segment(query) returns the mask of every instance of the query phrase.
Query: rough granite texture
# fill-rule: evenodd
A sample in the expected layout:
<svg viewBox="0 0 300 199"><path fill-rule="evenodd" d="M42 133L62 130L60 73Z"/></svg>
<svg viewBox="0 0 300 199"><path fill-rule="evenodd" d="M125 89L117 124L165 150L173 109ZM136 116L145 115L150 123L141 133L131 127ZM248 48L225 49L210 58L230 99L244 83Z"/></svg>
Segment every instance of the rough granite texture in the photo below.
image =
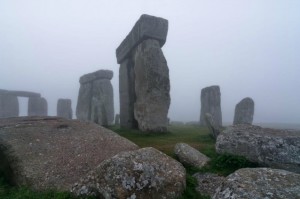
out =
<svg viewBox="0 0 300 199"><path fill-rule="evenodd" d="M240 124L252 124L253 120L254 110L254 102L251 98L247 97L248 98L245 98L238 103L235 108L235 113L234 118L233 125Z"/></svg>
<svg viewBox="0 0 300 199"><path fill-rule="evenodd" d="M19 104L18 99L17 97L4 92L0 92L0 118L13 117L17 117L19 114Z"/></svg>
<svg viewBox="0 0 300 199"><path fill-rule="evenodd" d="M224 182L225 178L225 177L217 175L218 174L208 173L196 173L192 176L195 177L198 183L196 190L197 191L201 194L205 195L209 195L212 198L215 193L217 188Z"/></svg>
<svg viewBox="0 0 300 199"><path fill-rule="evenodd" d="M127 58L129 57L132 50L144 40L147 39L154 39L158 41L159 41L160 48L161 47L162 47L166 41L167 34L168 30L168 21L165 19L157 17L144 14L143 14L136 23L130 32L122 42L118 48L117 47L116 52L117 62L120 64Z"/></svg>
<svg viewBox="0 0 300 199"><path fill-rule="evenodd" d="M138 149L135 144L111 131L91 122L84 122L77 120L68 120L63 118L51 117L17 117L19 118L0 119L0 151L1 163L8 163L13 171L10 177L17 186L28 186L36 190L55 189L61 191L69 191L73 183L78 181L93 169L106 159L110 158L120 152Z"/></svg>
<svg viewBox="0 0 300 199"><path fill-rule="evenodd" d="M207 127L208 127L211 134L214 139L216 139L219 134L221 133L221 129L220 126L216 125L211 114L207 113L205 115L205 119Z"/></svg>
<svg viewBox="0 0 300 199"><path fill-rule="evenodd" d="M202 126L206 126L205 115L207 113L211 114L215 123L215 125L222 126L222 122L221 103L221 98L220 87L218 86L212 86L204 88L201 91L201 105L200 124Z"/></svg>
<svg viewBox="0 0 300 199"><path fill-rule="evenodd" d="M170 104L170 88L169 71L166 60L161 49L158 41L156 40L149 39L144 41L137 47L135 55L135 64L134 68L135 74L135 88L136 100L134 106L134 114L136 121L137 119L139 130L144 131L165 132L167 129L168 121L168 117L167 117Z"/></svg>
<svg viewBox="0 0 300 199"><path fill-rule="evenodd" d="M217 138L216 145L216 149L217 153L226 153L243 156L249 160L260 164L264 166L267 166L275 168L283 169L295 172L300 173L300 131L283 130L275 129L263 128L258 126L246 125L237 125L229 127L220 134Z"/></svg>
<svg viewBox="0 0 300 199"><path fill-rule="evenodd" d="M72 119L72 114L71 99L58 99L57 106L57 115L58 117L62 117L68 119Z"/></svg>
<svg viewBox="0 0 300 199"><path fill-rule="evenodd" d="M48 114L48 105L46 99L42 97L29 97L28 102L28 116L47 116Z"/></svg>
<svg viewBox="0 0 300 199"><path fill-rule="evenodd" d="M236 171L232 175L231 173L217 190L215 194L212 198L215 199L280 199L300 199L300 174L298 174L282 170L266 168L245 168Z"/></svg>
<svg viewBox="0 0 300 199"><path fill-rule="evenodd" d="M153 148L149 147L133 151L119 153L113 157L104 161L93 171L85 178L78 183L75 183L71 191L77 195L94 195L98 198L115 199L123 198L138 199L172 199L178 198L184 190L186 185L186 172L184 167L180 163L159 151Z"/></svg>
<svg viewBox="0 0 300 199"><path fill-rule="evenodd" d="M177 156L180 162L185 165L190 166L201 168L207 164L210 159L208 157L189 145L184 143L177 143L174 148L174 152L176 156Z"/></svg>

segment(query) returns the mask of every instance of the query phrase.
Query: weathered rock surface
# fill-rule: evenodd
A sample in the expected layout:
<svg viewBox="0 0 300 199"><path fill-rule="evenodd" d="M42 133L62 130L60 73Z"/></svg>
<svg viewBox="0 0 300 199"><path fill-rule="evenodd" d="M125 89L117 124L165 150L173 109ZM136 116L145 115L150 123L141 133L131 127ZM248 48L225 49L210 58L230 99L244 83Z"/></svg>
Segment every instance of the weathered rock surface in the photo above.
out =
<svg viewBox="0 0 300 199"><path fill-rule="evenodd" d="M136 101L134 105L134 115L138 123L139 129L143 131L150 131L163 132L167 130L168 120L167 116L170 103L170 88L169 71L166 60L163 54L158 41L149 39L142 42L137 48L135 55L135 64L134 68L135 74L135 87Z"/></svg>
<svg viewBox="0 0 300 199"><path fill-rule="evenodd" d="M252 124L253 120L254 110L254 102L251 98L247 97L248 98L245 98L238 103L235 108L235 112L233 124L235 125L238 124Z"/></svg>
<svg viewBox="0 0 300 199"><path fill-rule="evenodd" d="M112 123L114 119L114 114L113 93L113 88L111 83L110 80L106 79L98 79L93 82L92 96L91 107L91 121L92 121L98 124L106 126L112 124Z"/></svg>
<svg viewBox="0 0 300 199"><path fill-rule="evenodd" d="M215 193L217 188L224 182L225 178L225 177L217 175L218 174L208 173L197 173L193 175L197 180L198 184L196 188L196 191L203 195L208 195L212 198Z"/></svg>
<svg viewBox="0 0 300 199"><path fill-rule="evenodd" d="M19 114L19 106L18 99L17 97L4 92L0 92L0 118L13 117L17 117Z"/></svg>
<svg viewBox="0 0 300 199"><path fill-rule="evenodd" d="M285 130L274 129L264 128L258 126L246 125L237 125L229 127L225 130L217 137L216 146L216 151L219 153L226 153L243 156L249 160L258 163L262 165L288 170L295 172L300 173L300 132Z"/></svg>
<svg viewBox="0 0 300 199"><path fill-rule="evenodd" d="M175 154L178 158L181 163L185 165L201 168L201 167L205 166L210 159L208 157L189 145L184 143L177 143L174 148L174 152Z"/></svg>
<svg viewBox="0 0 300 199"><path fill-rule="evenodd" d="M219 134L221 133L221 129L220 126L216 125L211 114L207 113L205 115L205 119L207 127L208 127L210 132L214 139L216 139Z"/></svg>
<svg viewBox="0 0 300 199"><path fill-rule="evenodd" d="M133 28L120 45L116 50L117 62L120 64L127 58L129 57L131 52L133 48L140 44L143 40L148 39L154 39L158 41L161 48L163 46L166 40L166 38L168 30L168 21L165 19L157 17L144 14L140 17L140 18L136 23Z"/></svg>
<svg viewBox="0 0 300 199"><path fill-rule="evenodd" d="M72 119L72 114L71 99L58 99L57 106L57 116L59 117L63 117L68 119Z"/></svg>
<svg viewBox="0 0 300 199"><path fill-rule="evenodd" d="M94 195L105 198L139 198L148 199L152 198L159 199L166 198L170 199L179 197L184 190L186 185L185 183L186 175L185 168L178 162L168 156L153 148L149 147L150 148L143 148L138 150L120 153L113 157L104 161L93 171L79 183L76 183L71 190L77 195Z"/></svg>
<svg viewBox="0 0 300 199"><path fill-rule="evenodd" d="M47 116L48 114L48 107L46 99L42 97L29 97L28 102L28 116Z"/></svg>
<svg viewBox="0 0 300 199"><path fill-rule="evenodd" d="M22 185L30 187L37 190L42 190L51 188L63 191L69 191L74 182L78 181L93 169L106 159L110 158L120 152L134 150L138 148L135 144L111 131L93 123L54 117L21 117L17 118L0 119L0 163L8 166L12 169L12 173L7 173L12 181L17 185Z"/></svg>
<svg viewBox="0 0 300 199"><path fill-rule="evenodd" d="M207 113L211 114L215 125L222 126L222 122L221 103L221 98L220 87L218 86L211 86L209 87L203 88L201 91L201 108L200 121L200 125L205 126L206 124L205 118L205 114Z"/></svg>
<svg viewBox="0 0 300 199"><path fill-rule="evenodd" d="M76 111L76 115L78 119L88 121L92 121L99 124L104 126L112 124L114 117L113 91L114 90L110 81L113 75L113 72L108 70L98 70L98 71L84 75L80 79L80 86L77 104Z"/></svg>
<svg viewBox="0 0 300 199"><path fill-rule="evenodd" d="M132 59L125 59L120 66L119 71L119 85L120 107L120 126L123 128L137 128L138 126L136 119L134 117L134 103L136 99L135 94L135 84L134 65Z"/></svg>
<svg viewBox="0 0 300 199"><path fill-rule="evenodd" d="M269 199L273 198L280 199L300 199L300 174L298 174L282 170L266 168L244 168L246 169L241 169L228 176L222 186L218 188L212 199L241 199L239 198L248 199Z"/></svg>
<svg viewBox="0 0 300 199"><path fill-rule="evenodd" d="M79 79L80 84L82 84L86 83L91 82L98 79L106 79L111 80L113 77L113 71L109 70L100 70L90 73L84 75L80 77L80 81Z"/></svg>

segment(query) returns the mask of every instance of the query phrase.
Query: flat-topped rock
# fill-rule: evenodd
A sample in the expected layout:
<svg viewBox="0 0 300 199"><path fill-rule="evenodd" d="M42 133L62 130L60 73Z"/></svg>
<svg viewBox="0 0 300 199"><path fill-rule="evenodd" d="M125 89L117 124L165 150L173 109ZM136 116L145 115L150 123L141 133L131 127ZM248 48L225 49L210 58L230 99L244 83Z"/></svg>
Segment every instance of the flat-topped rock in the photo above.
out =
<svg viewBox="0 0 300 199"><path fill-rule="evenodd" d="M79 79L80 84L85 84L83 83L91 82L98 79L106 79L111 80L113 76L113 71L109 70L100 70L90 73L84 75L80 77L80 81Z"/></svg>
<svg viewBox="0 0 300 199"><path fill-rule="evenodd" d="M10 168L13 173L5 172L13 183L19 186L28 186L36 190L54 189L63 191L67 191L71 188L72 184L80 179L106 159L110 158L120 152L128 151L138 149L135 144L111 131L91 122L83 122L76 120L68 120L63 118L51 117L20 117L16 118L0 119L0 162Z"/></svg>
<svg viewBox="0 0 300 199"><path fill-rule="evenodd" d="M143 40L148 39L154 39L159 41L160 47L162 47L166 41L167 34L168 30L168 21L165 19L157 17L144 14L140 17L140 18L136 23L130 32L116 50L116 53L117 61L120 65L122 63L124 59L128 57L132 49L141 43Z"/></svg>
<svg viewBox="0 0 300 199"><path fill-rule="evenodd" d="M235 125L225 129L217 138L216 145L216 149L217 153L226 153L236 155L244 156L249 160L260 164L264 166L288 170L295 172L300 173L300 131L283 130L275 129L263 128L258 126L248 125Z"/></svg>
<svg viewBox="0 0 300 199"><path fill-rule="evenodd" d="M58 117L62 117L68 119L72 119L72 113L73 115L71 104L71 99L58 99L57 106L57 115Z"/></svg>
<svg viewBox="0 0 300 199"><path fill-rule="evenodd" d="M42 94L33 92L25 91L12 91L8 90L0 89L0 94L7 94L19 97L41 97L41 95Z"/></svg>
<svg viewBox="0 0 300 199"><path fill-rule="evenodd" d="M19 114L19 107L18 98L15 96L8 94L8 92L0 92L0 118L13 117L17 117Z"/></svg>

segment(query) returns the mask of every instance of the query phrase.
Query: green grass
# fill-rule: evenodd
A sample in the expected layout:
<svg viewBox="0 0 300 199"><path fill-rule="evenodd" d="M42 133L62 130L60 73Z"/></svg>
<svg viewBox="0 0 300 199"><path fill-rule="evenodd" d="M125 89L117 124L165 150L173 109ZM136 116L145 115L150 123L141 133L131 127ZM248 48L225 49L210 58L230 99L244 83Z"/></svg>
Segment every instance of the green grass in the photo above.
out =
<svg viewBox="0 0 300 199"><path fill-rule="evenodd" d="M239 156L234 156L226 154L224 155L220 155L215 152L215 140L210 136L207 128L188 125L173 125L169 127L168 132L164 133L147 133L136 130L128 129L121 129L117 126L111 126L110 129L122 136L132 141L141 147L153 147L176 159L174 152L174 145L181 142L188 144L201 152L211 158L211 160L208 165L201 169L185 166L187 173L186 182L187 186L185 191L180 199L208 199L208 196L202 195L195 191L197 184L197 180L191 176L197 172L207 172L216 173L220 175L226 176L231 173L240 168L249 167L256 167L257 165L248 161L244 158ZM13 187L3 180L4 177L3 172L0 172L0 199L37 199L41 198L50 199L76 199L70 193L64 192L47 191L43 192L36 192L24 187L19 188Z"/></svg>

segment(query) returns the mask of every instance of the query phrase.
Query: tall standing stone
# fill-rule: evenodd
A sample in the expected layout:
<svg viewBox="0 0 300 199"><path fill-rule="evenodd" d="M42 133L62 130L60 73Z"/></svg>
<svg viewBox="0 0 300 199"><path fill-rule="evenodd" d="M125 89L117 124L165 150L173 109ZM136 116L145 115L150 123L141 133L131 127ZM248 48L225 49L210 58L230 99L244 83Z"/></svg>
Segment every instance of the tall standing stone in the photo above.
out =
<svg viewBox="0 0 300 199"><path fill-rule="evenodd" d="M245 98L238 103L235 108L235 112L233 124L235 125L238 124L252 124L253 120L254 110L254 102L251 98L247 97L248 98Z"/></svg>
<svg viewBox="0 0 300 199"><path fill-rule="evenodd" d="M28 116L47 116L48 112L48 107L46 99L42 97L29 97L28 102Z"/></svg>
<svg viewBox="0 0 300 199"><path fill-rule="evenodd" d="M136 23L131 31L117 49L116 52L117 60L120 65L119 79L120 85L119 89L120 95L120 123L121 127L133 128L137 127L143 131L154 131L159 132L166 131L168 121L167 116L170 103L170 89L169 72L166 60L161 49L165 42L168 30L168 21L162 18L146 15L142 15Z"/></svg>
<svg viewBox="0 0 300 199"><path fill-rule="evenodd" d="M77 105L76 110L76 114L77 118L81 120L92 121L101 125L109 125L113 123L114 117L113 91L113 87L110 81L113 76L113 72L109 70L98 70L98 71L91 73L85 75L80 78L80 88L79 92Z"/></svg>
<svg viewBox="0 0 300 199"><path fill-rule="evenodd" d="M59 99L57 103L57 116L60 117L66 118L68 119L72 119L72 114L71 99Z"/></svg>
<svg viewBox="0 0 300 199"><path fill-rule="evenodd" d="M201 108L200 121L200 125L205 126L206 124L205 118L205 114L207 113L211 114L212 117L215 124L215 125L222 126L222 122L221 103L221 98L220 87L218 86L211 86L209 87L203 88L201 91Z"/></svg>
<svg viewBox="0 0 300 199"><path fill-rule="evenodd" d="M0 92L0 118L13 117L17 117L19 114L19 105L17 96L10 95L8 92Z"/></svg>

